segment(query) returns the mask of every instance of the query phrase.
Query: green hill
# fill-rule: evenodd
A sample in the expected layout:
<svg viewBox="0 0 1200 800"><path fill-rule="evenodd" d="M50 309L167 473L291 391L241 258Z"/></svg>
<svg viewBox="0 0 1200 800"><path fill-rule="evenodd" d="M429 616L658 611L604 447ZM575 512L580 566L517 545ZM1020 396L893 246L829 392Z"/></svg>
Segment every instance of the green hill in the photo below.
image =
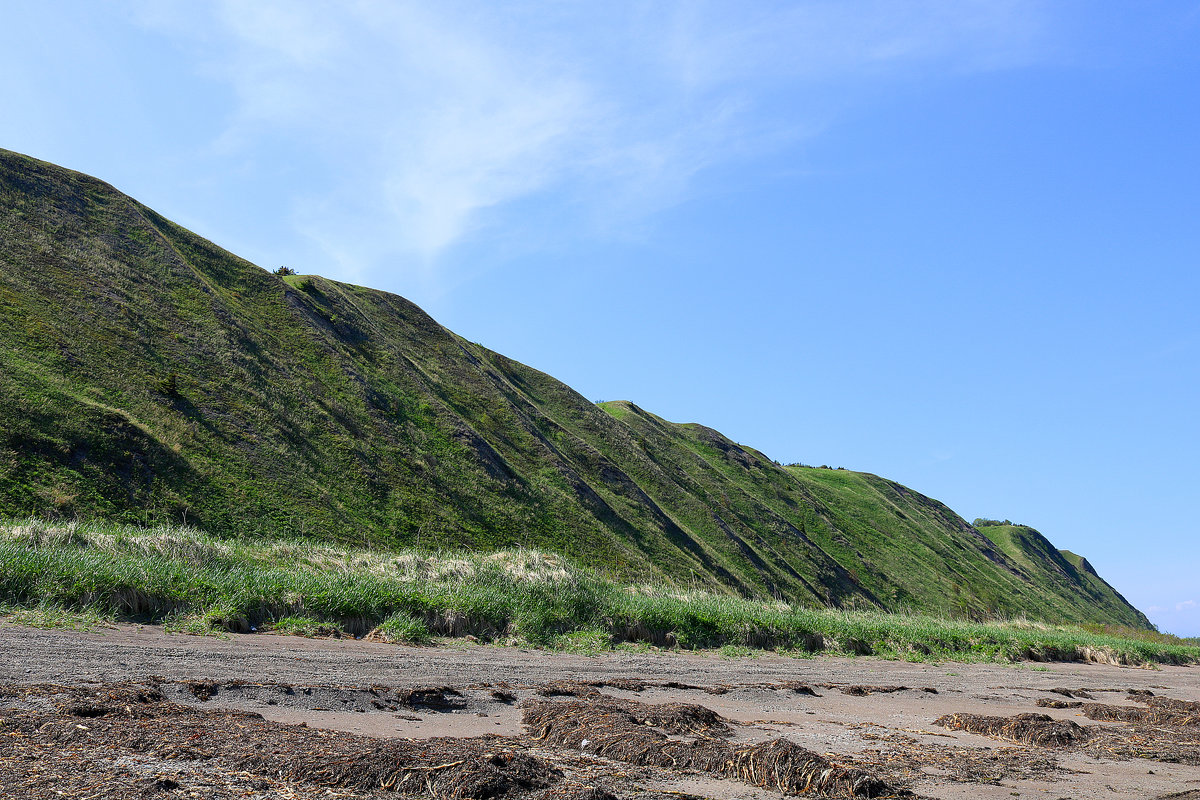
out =
<svg viewBox="0 0 1200 800"><path fill-rule="evenodd" d="M527 545L559 552L627 579L662 581L820 605L1040 618L1146 626L1145 618L1100 580L1057 554L1005 549L936 501L873 475L786 467L703 426L672 424L627 402L593 404L554 378L454 335L400 296L310 276L275 276L190 233L94 178L0 150L0 514L103 519L133 523L184 522L223 536L297 535L363 545L492 548Z"/></svg>
<svg viewBox="0 0 1200 800"><path fill-rule="evenodd" d="M1071 593L1096 610L1098 616L1122 620L1131 627L1150 627L1149 621L1139 611L1132 617L1128 612L1131 607L1122 595L1100 577L1086 559L1069 551L1056 549L1039 531L1024 525L982 525L977 529L994 542L998 548L1016 564L1030 586L1045 592L1046 587L1069 587ZM1053 602L1053 596L1047 598L1047 602Z"/></svg>

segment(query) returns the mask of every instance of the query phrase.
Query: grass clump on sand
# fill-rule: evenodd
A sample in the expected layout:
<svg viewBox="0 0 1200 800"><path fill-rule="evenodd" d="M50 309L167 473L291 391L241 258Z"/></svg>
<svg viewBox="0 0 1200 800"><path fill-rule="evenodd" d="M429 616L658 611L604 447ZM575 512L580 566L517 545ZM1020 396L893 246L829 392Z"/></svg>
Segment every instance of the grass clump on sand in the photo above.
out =
<svg viewBox="0 0 1200 800"><path fill-rule="evenodd" d="M387 618L371 632L371 637L376 640L390 643L405 644L431 644L433 637L425 621L403 612L397 612Z"/></svg>
<svg viewBox="0 0 1200 800"><path fill-rule="evenodd" d="M41 603L31 606L0 603L0 619L28 627L44 629L71 630L90 632L100 629L116 627L114 618L110 615L101 614L94 609L72 609L49 603Z"/></svg>
<svg viewBox="0 0 1200 800"><path fill-rule="evenodd" d="M221 540L184 527L144 529L108 524L51 524L32 520L0 524L0 611L13 621L53 623L57 614L68 628L83 620L132 620L167 623L171 629L192 633L269 631L309 636L355 635L388 642L424 644L436 637L473 636L483 641L524 643L579 652L593 652L625 645L718 650L729 656L771 649L798 654L872 655L909 660L1034 661L1077 660L1119 664L1200 663L1200 647L1163 634L1135 637L1111 631L1017 620L983 623L896 614L806 608L662 586L624 586L549 554L528 550L465 554L357 550L299 541Z"/></svg>

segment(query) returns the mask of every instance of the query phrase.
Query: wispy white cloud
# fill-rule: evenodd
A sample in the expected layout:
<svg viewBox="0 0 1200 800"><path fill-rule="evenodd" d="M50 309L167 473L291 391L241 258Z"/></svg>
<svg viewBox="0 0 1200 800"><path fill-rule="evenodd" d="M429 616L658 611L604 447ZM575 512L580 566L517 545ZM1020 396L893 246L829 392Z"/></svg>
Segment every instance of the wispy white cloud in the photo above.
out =
<svg viewBox="0 0 1200 800"><path fill-rule="evenodd" d="M1175 609L1178 612L1189 611L1198 607L1196 600L1187 600L1176 604Z"/></svg>
<svg viewBox="0 0 1200 800"><path fill-rule="evenodd" d="M1043 23L1035 0L965 0L957 3L872 0L741 6L696 3L546 4L396 3L262 0L253 4L227 1L204 19L185 5L173 6L179 15L148 10L144 21L201 49L208 72L231 86L237 105L216 150L243 154L282 140L317 156L328 170L318 190L294 199L296 224L348 272L357 272L390 257L432 268L443 254L512 203L554 195L582 226L599 220L636 220L682 200L696 175L713 165L752 155L809 134L824 124L819 103L803 104L805 86L880 79L936 65L939 71L990 69L1026 61L1035 50Z"/></svg>

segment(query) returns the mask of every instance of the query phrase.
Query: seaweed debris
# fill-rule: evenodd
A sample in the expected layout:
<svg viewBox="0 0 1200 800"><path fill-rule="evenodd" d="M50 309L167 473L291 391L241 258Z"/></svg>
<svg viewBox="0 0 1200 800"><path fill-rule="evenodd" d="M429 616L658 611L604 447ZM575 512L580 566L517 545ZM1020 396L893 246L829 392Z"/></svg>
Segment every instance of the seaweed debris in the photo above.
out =
<svg viewBox="0 0 1200 800"><path fill-rule="evenodd" d="M1113 721L1148 725L1178 727L1193 727L1200 726L1200 710L1191 709L1186 701L1173 701L1176 705L1161 703L1148 708L1091 703L1084 704L1081 708L1083 714L1091 720L1100 721ZM1163 700L1166 698L1150 698L1156 700Z"/></svg>
<svg viewBox="0 0 1200 800"><path fill-rule="evenodd" d="M1044 698L1039 698L1036 702L1037 706L1042 708L1065 709L1072 709L1079 708L1083 705L1083 701L1072 701L1056 700Z"/></svg>
<svg viewBox="0 0 1200 800"><path fill-rule="evenodd" d="M208 711L168 701L154 684L123 684L108 686L70 687L47 685L0 689L0 695L16 701L0 709L0 783L13 798L141 798L171 790L214 798L255 797L395 797L394 792L446 800L547 800L566 796L579 800L611 800L604 790L572 784L550 761L528 754L519 741L488 737L416 741L370 739L352 734L269 722L256 713L240 711Z"/></svg>
<svg viewBox="0 0 1200 800"><path fill-rule="evenodd" d="M986 735L1018 743L1043 747L1069 747L1084 743L1090 735L1090 729L1069 720L1057 720L1045 714L1025 713L1009 717L989 716L959 713L942 716L933 723L951 730L959 730Z"/></svg>
<svg viewBox="0 0 1200 800"><path fill-rule="evenodd" d="M708 708L690 704L653 705L599 696L582 701L535 701L526 704L523 718L531 739L637 765L696 770L793 795L814 794L854 797L892 797L911 796L907 791L894 788L867 771L841 766L784 738L753 745L734 745L724 740L729 734L729 725Z"/></svg>

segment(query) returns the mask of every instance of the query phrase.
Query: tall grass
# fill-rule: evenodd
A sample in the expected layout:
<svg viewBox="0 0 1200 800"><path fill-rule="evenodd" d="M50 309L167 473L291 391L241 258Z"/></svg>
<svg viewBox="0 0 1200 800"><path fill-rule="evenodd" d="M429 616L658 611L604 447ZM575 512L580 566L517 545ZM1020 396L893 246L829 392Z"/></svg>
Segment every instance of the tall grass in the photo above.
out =
<svg viewBox="0 0 1200 800"><path fill-rule="evenodd" d="M183 629L243 632L268 629L313 635L337 631L395 641L427 641L430 636L472 636L489 641L518 641L547 646L566 646L573 642L636 643L688 649L734 647L930 660L1085 660L1125 664L1200 663L1200 648L1169 636L1139 637L1106 631L1014 620L984 624L921 616L804 608L660 586L620 586L551 554L525 550L490 553L385 552L339 548L299 541L219 540L185 527L143 529L103 524L52 524L32 520L0 524L0 603L19 608L54 607L122 619L167 622Z"/></svg>

